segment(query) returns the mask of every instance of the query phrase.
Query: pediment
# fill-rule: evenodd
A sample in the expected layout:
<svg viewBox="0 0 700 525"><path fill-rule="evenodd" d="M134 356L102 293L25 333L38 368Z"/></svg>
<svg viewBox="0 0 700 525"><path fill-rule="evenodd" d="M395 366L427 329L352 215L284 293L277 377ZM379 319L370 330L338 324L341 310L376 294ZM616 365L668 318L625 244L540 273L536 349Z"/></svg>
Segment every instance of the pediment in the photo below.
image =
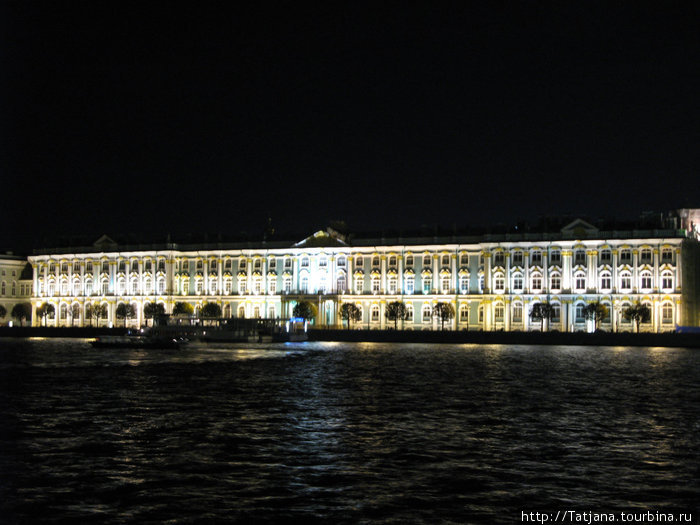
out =
<svg viewBox="0 0 700 525"><path fill-rule="evenodd" d="M578 218L573 221L565 226L561 229L561 233L568 235L573 235L578 238L584 237L597 234L599 230L593 225L582 219Z"/></svg>
<svg viewBox="0 0 700 525"><path fill-rule="evenodd" d="M95 241L94 245L96 248L100 248L113 247L117 246L117 243L107 235L105 234Z"/></svg>
<svg viewBox="0 0 700 525"><path fill-rule="evenodd" d="M347 244L341 239L337 233L331 230L329 231L320 230L304 239L294 244L293 247L342 247L347 246Z"/></svg>

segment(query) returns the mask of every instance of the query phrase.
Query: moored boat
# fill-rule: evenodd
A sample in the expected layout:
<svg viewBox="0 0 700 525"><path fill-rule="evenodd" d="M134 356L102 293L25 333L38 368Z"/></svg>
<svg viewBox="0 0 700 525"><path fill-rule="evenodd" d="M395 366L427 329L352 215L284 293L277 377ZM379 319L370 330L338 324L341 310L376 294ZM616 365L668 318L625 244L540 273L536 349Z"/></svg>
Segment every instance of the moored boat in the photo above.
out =
<svg viewBox="0 0 700 525"><path fill-rule="evenodd" d="M186 342L175 338L140 336L127 335L123 336L100 336L90 343L95 348L140 348L163 349L176 349L181 347Z"/></svg>

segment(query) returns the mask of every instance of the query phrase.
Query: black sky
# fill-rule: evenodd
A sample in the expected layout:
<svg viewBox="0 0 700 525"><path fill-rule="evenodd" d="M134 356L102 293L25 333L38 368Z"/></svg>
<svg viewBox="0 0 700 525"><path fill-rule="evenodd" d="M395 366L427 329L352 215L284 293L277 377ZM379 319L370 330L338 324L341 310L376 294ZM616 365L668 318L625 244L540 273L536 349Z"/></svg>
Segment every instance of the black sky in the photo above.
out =
<svg viewBox="0 0 700 525"><path fill-rule="evenodd" d="M238 5L195 2L176 11L170 3L37 2L19 1L0 5L0 89L1 249L27 250L59 235L140 232L155 236L193 232L262 231L268 216L278 230L310 231L342 218L354 229L414 228L424 224L449 226L530 220L544 214L633 217L641 211L700 206L699 174L700 3L658 2L655 8L638 2L502 2L390 4L324 3L302 10L294 3Z"/></svg>

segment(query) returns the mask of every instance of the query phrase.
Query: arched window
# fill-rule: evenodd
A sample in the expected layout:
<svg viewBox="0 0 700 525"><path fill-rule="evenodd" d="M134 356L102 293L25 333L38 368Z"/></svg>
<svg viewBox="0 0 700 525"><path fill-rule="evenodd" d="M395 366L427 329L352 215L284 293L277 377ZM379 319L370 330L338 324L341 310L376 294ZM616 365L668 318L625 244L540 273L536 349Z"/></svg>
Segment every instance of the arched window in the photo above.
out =
<svg viewBox="0 0 700 525"><path fill-rule="evenodd" d="M611 264L612 260L612 253L610 249L604 249L600 251L599 262L602 264Z"/></svg>
<svg viewBox="0 0 700 525"><path fill-rule="evenodd" d="M101 283L101 294L103 295L107 295L109 292L109 282L107 279L103 279Z"/></svg>
<svg viewBox="0 0 700 525"><path fill-rule="evenodd" d="M410 295L414 294L415 286L415 282L414 277L410 276L405 278L404 283L404 288L405 294Z"/></svg>
<svg viewBox="0 0 700 525"><path fill-rule="evenodd" d="M441 279L441 292L444 294L448 294L450 291L450 286L451 280L449 276L442 276Z"/></svg>
<svg viewBox="0 0 700 525"><path fill-rule="evenodd" d="M261 313L259 304L254 306L253 317L257 319L261 317Z"/></svg>
<svg viewBox="0 0 700 525"><path fill-rule="evenodd" d="M397 264L397 257L394 255L393 255L389 257L389 267L392 268L396 268Z"/></svg>
<svg viewBox="0 0 700 525"><path fill-rule="evenodd" d="M523 288L523 274L521 273L517 273L513 274L513 290L518 292L522 292Z"/></svg>
<svg viewBox="0 0 700 525"><path fill-rule="evenodd" d="M425 324L425 322L429 322L431 321L432 313L431 306L428 304L424 304L422 308L422 320Z"/></svg>
<svg viewBox="0 0 700 525"><path fill-rule="evenodd" d="M120 295L124 295L124 294L126 290L126 283L124 278L119 278L117 282L117 294Z"/></svg>
<svg viewBox="0 0 700 525"><path fill-rule="evenodd" d="M344 275L339 275L337 279L337 289L338 293L342 293L346 291L346 280Z"/></svg>
<svg viewBox="0 0 700 525"><path fill-rule="evenodd" d="M478 309L478 320L479 324L483 324L485 319L484 318L484 306L482 305L480 305Z"/></svg>
<svg viewBox="0 0 700 525"><path fill-rule="evenodd" d="M632 286L631 284L632 280L631 277L631 273L627 271L624 271L620 273L620 286L621 290L630 290Z"/></svg>
<svg viewBox="0 0 700 525"><path fill-rule="evenodd" d="M346 266L346 258L344 255L340 255L337 259L337 266L340 268L345 268Z"/></svg>
<svg viewBox="0 0 700 525"><path fill-rule="evenodd" d="M464 304L460 306L460 322L467 322L469 319L469 305L465 304Z"/></svg>
<svg viewBox="0 0 700 525"><path fill-rule="evenodd" d="M494 291L497 293L503 293L505 290L505 279L504 274L500 273L496 273L494 277Z"/></svg>
<svg viewBox="0 0 700 525"><path fill-rule="evenodd" d="M361 276L357 276L355 279L355 285L354 290L355 288L355 293L362 294L364 291L364 278Z"/></svg>
<svg viewBox="0 0 700 525"><path fill-rule="evenodd" d="M307 276L302 276L300 282L300 289L301 293L308 293L308 290L309 280Z"/></svg>
<svg viewBox="0 0 700 525"><path fill-rule="evenodd" d="M227 303L226 305L225 303L223 310L223 314L224 318L230 318L231 316L231 305Z"/></svg>
<svg viewBox="0 0 700 525"><path fill-rule="evenodd" d="M612 287L612 280L611 273L607 271L605 271L600 273L600 289L606 291L610 290Z"/></svg>
<svg viewBox="0 0 700 525"><path fill-rule="evenodd" d="M505 309L503 304L501 303L496 303L494 306L494 321L500 323L504 322L504 315Z"/></svg>
<svg viewBox="0 0 700 525"><path fill-rule="evenodd" d="M538 272L534 272L531 277L531 290L534 291L538 291L542 289L542 275Z"/></svg>
<svg viewBox="0 0 700 525"><path fill-rule="evenodd" d="M662 318L662 324L673 324L673 307L672 303L666 302L663 303L661 308Z"/></svg>
<svg viewBox="0 0 700 525"><path fill-rule="evenodd" d="M450 260L449 255L443 255L441 259L441 265L444 267L449 267L450 263L449 258Z"/></svg>
<svg viewBox="0 0 700 525"><path fill-rule="evenodd" d="M244 305L240 305L238 308L238 317L241 318L245 318L245 307Z"/></svg>
<svg viewBox="0 0 700 525"><path fill-rule="evenodd" d="M93 292L93 284L92 279L86 279L85 284L85 295L87 296L91 296Z"/></svg>
<svg viewBox="0 0 700 525"><path fill-rule="evenodd" d="M414 318L414 309L412 304L407 304L406 307L406 321L413 322Z"/></svg>
<svg viewBox="0 0 700 525"><path fill-rule="evenodd" d="M397 281L396 277L390 277L388 280L388 293L391 294L396 294L397 290Z"/></svg>
<svg viewBox="0 0 700 525"><path fill-rule="evenodd" d="M461 275L459 279L459 283L460 293L465 294L467 294L469 290L469 276L465 275Z"/></svg>
<svg viewBox="0 0 700 525"><path fill-rule="evenodd" d="M522 303L517 302L519 303L514 303L512 306L512 321L515 323L521 323L522 321L523 306Z"/></svg>
<svg viewBox="0 0 700 525"><path fill-rule="evenodd" d="M664 271L661 275L661 279L662 289L668 291L673 289L673 276L672 272L668 271Z"/></svg>
<svg viewBox="0 0 700 525"><path fill-rule="evenodd" d="M380 291L380 281L379 277L375 276L371 276L371 289L373 294L378 294Z"/></svg>
<svg viewBox="0 0 700 525"><path fill-rule="evenodd" d="M372 259L372 267L374 268L378 268L380 265L380 260L379 256L374 256Z"/></svg>
<svg viewBox="0 0 700 525"><path fill-rule="evenodd" d="M405 258L405 265L408 269L409 268L413 267L414 261L414 259L412 255L407 255Z"/></svg>
<svg viewBox="0 0 700 525"><path fill-rule="evenodd" d="M652 250L649 248L643 248L640 252L640 262L644 264L650 264L652 261Z"/></svg>
<svg viewBox="0 0 700 525"><path fill-rule="evenodd" d="M64 303L60 305L59 319L62 321L66 320L67 318L68 313L68 309L67 305Z"/></svg>
<svg viewBox="0 0 700 525"><path fill-rule="evenodd" d="M583 272L576 272L574 275L574 289L578 291L584 291L586 288L586 274Z"/></svg>
<svg viewBox="0 0 700 525"><path fill-rule="evenodd" d="M553 290L557 291L561 289L561 275L557 272L555 272L550 275L550 289Z"/></svg>
<svg viewBox="0 0 700 525"><path fill-rule="evenodd" d="M371 321L372 322L379 322L380 320L380 310L378 305L372 305L370 309Z"/></svg>
<svg viewBox="0 0 700 525"><path fill-rule="evenodd" d="M584 312L584 303L577 303L575 306L575 323L582 323L585 321Z"/></svg>
<svg viewBox="0 0 700 525"><path fill-rule="evenodd" d="M652 289L652 276L651 272L647 271L642 271L640 275L640 289L647 291Z"/></svg>

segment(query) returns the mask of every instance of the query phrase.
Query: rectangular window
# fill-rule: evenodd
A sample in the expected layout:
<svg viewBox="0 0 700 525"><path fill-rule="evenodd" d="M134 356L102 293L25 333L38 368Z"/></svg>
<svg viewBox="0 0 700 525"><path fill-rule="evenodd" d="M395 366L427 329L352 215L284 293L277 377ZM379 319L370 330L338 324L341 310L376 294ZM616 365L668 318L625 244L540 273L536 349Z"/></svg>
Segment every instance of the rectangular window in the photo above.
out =
<svg viewBox="0 0 700 525"><path fill-rule="evenodd" d="M532 252L531 257L531 264L534 265L538 265L538 266L542 264L542 255L540 251L536 250Z"/></svg>
<svg viewBox="0 0 700 525"><path fill-rule="evenodd" d="M522 266L523 264L523 255L522 251L517 251L513 253L513 265L516 266Z"/></svg>
<svg viewBox="0 0 700 525"><path fill-rule="evenodd" d="M586 263L586 254L584 250L576 250L574 259L574 263L577 265L585 265Z"/></svg>
<svg viewBox="0 0 700 525"><path fill-rule="evenodd" d="M430 294L432 287L432 279L427 277L423 279L423 293L426 294Z"/></svg>
<svg viewBox="0 0 700 525"><path fill-rule="evenodd" d="M561 278L558 276L552 276L551 279L551 289L554 290L560 290L561 288Z"/></svg>
<svg viewBox="0 0 700 525"><path fill-rule="evenodd" d="M555 265L560 265L561 263L561 252L557 250L553 250L550 254L550 264Z"/></svg>
<svg viewBox="0 0 700 525"><path fill-rule="evenodd" d="M625 290L627 290L631 289L631 276L627 275L623 276L621 276L621 288Z"/></svg>
<svg viewBox="0 0 700 525"><path fill-rule="evenodd" d="M412 295L414 292L414 279L412 278L407 278L405 281L405 293L408 295Z"/></svg>
<svg viewBox="0 0 700 525"><path fill-rule="evenodd" d="M622 263L626 263L628 264L632 262L632 257L631 250L627 249L624 249L620 251L620 262Z"/></svg>
<svg viewBox="0 0 700 525"><path fill-rule="evenodd" d="M585 288L585 277L581 276L577 276L575 279L575 288L578 290L584 290Z"/></svg>
<svg viewBox="0 0 700 525"><path fill-rule="evenodd" d="M292 262L291 258L288 258L288 257L284 259L284 268L288 270L292 268Z"/></svg>
<svg viewBox="0 0 700 525"><path fill-rule="evenodd" d="M469 278L465 276L461 276L459 281L460 285L460 293L464 294L468 293L469 287Z"/></svg>
<svg viewBox="0 0 700 525"><path fill-rule="evenodd" d="M460 257L460 266L465 267L469 266L469 256L466 254L462 254Z"/></svg>
<svg viewBox="0 0 700 525"><path fill-rule="evenodd" d="M363 279L360 278L355 280L355 293L356 293L360 294L364 292L364 286Z"/></svg>
<svg viewBox="0 0 700 525"><path fill-rule="evenodd" d="M405 259L405 264L407 268L409 268L413 267L414 261L413 256L411 255L407 255Z"/></svg>
<svg viewBox="0 0 700 525"><path fill-rule="evenodd" d="M364 261L363 257L359 256L358 256L355 261L355 266L358 267L363 267L363 263Z"/></svg>
<svg viewBox="0 0 700 525"><path fill-rule="evenodd" d="M518 290L519 291L523 289L523 277L521 276L515 276L513 280L513 286L514 290Z"/></svg>
<svg viewBox="0 0 700 525"><path fill-rule="evenodd" d="M430 255L425 255L423 258L423 267L428 267L428 269L431 265L431 259Z"/></svg>
<svg viewBox="0 0 700 525"><path fill-rule="evenodd" d="M503 252L497 252L494 257L494 266L504 266L504 256Z"/></svg>
<svg viewBox="0 0 700 525"><path fill-rule="evenodd" d="M661 261L665 263L671 263L673 259L673 255L672 250L668 248L664 248L661 252Z"/></svg>
<svg viewBox="0 0 700 525"><path fill-rule="evenodd" d="M607 290L611 289L611 278L609 275L605 275L601 277L601 289Z"/></svg>

